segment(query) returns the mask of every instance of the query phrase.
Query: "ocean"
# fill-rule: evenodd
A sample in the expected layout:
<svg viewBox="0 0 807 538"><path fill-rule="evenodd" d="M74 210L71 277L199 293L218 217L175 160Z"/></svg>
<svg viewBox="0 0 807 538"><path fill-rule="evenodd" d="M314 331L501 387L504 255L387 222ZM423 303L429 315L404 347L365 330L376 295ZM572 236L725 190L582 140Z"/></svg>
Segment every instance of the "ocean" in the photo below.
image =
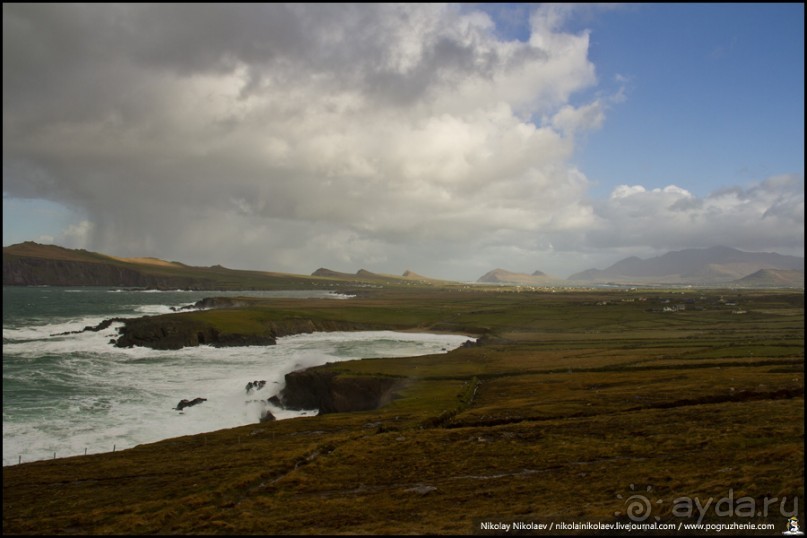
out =
<svg viewBox="0 0 807 538"><path fill-rule="evenodd" d="M189 305L207 296L242 295L306 299L327 297L337 300L351 300L351 296L322 291L205 292L193 291L155 291L86 287L3 287L3 466L46 459L120 450L168 438L257 423L269 397L281 390L286 373L305 367L357 358L413 356L446 352L468 340L468 336L403 333L386 331L315 333L278 338L277 345L222 348L202 346L172 351L116 347L109 341L117 336L117 322L104 331L61 334L93 326L110 317L134 317L171 312L171 308ZM317 410L294 412L267 406L279 420L315 414ZM179 412L174 409L181 400L199 397L207 401ZM267 385L249 395L245 391L247 382L265 379Z"/></svg>

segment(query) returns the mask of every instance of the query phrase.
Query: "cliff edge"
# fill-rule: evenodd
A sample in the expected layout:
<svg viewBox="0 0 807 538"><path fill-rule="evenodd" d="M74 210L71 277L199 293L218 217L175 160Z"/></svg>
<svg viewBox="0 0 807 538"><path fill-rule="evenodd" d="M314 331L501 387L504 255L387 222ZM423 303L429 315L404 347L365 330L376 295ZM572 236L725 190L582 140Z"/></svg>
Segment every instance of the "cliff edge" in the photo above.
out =
<svg viewBox="0 0 807 538"><path fill-rule="evenodd" d="M285 408L298 410L307 409L319 409L320 414L374 410L392 401L394 392L402 388L405 382L404 378L390 376L358 375L342 375L326 367L310 368L289 373L285 376L286 384L278 396L279 403Z"/></svg>

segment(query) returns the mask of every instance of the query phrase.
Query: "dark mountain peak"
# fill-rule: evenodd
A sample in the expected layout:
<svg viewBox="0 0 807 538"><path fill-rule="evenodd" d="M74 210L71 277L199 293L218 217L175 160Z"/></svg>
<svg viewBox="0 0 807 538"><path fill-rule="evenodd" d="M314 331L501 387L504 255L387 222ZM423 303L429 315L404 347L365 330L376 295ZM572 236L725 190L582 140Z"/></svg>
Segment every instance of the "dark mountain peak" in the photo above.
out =
<svg viewBox="0 0 807 538"><path fill-rule="evenodd" d="M503 277L515 274L511 272L501 268L497 268L486 273L477 280L479 282L501 282Z"/></svg>
<svg viewBox="0 0 807 538"><path fill-rule="evenodd" d="M313 272L310 276L327 277L341 277L345 276L345 274L325 268L319 268Z"/></svg>

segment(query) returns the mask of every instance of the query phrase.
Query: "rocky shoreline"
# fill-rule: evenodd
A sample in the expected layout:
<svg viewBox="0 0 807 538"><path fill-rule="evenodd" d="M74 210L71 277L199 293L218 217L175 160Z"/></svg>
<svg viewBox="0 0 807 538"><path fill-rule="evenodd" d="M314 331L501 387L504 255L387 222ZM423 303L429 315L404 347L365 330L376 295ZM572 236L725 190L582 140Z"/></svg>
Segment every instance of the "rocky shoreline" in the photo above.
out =
<svg viewBox="0 0 807 538"><path fill-rule="evenodd" d="M385 325L349 322L336 320L320 320L296 318L264 322L262 333L226 333L205 322L182 315L180 311L246 307L250 305L249 299L228 297L204 298L192 305L173 309L177 313L136 318L112 318L78 332L104 330L114 322L120 322L124 325L118 329L120 336L111 341L117 347L139 346L162 350L174 350L191 346L208 345L216 347L275 345L279 337L305 333L343 331L387 330L394 328ZM285 387L266 401L282 408L292 410L318 409L320 414L372 410L377 409L390 402L406 382L406 378L394 376L341 375L325 365L290 372L285 377ZM484 345L485 338L469 340L462 347Z"/></svg>
<svg viewBox="0 0 807 538"><path fill-rule="evenodd" d="M127 347L140 346L164 350L173 350L191 346L206 345L221 347L269 345L276 345L276 338L297 334L320 332L378 330L389 329L385 326L329 320L294 319L266 322L261 334L247 333L225 333L204 322L172 315L164 315L121 320L125 325L119 329L120 335L113 343L118 347Z"/></svg>
<svg viewBox="0 0 807 538"><path fill-rule="evenodd" d="M140 346L163 350L173 350L202 345L210 345L216 347L247 346L254 345L276 345L276 336L267 332L263 334L252 334L224 333L207 324L178 316L150 316L141 318L127 319L123 320L124 326L119 329L120 335L114 342L117 347L127 347Z"/></svg>
<svg viewBox="0 0 807 538"><path fill-rule="evenodd" d="M269 399L270 403L290 410L318 409L320 414L374 410L392 401L395 392L404 386L405 378L390 376L373 376L341 375L325 366L294 371L285 375L286 384L279 394Z"/></svg>
<svg viewBox="0 0 807 538"><path fill-rule="evenodd" d="M378 324L357 323L334 320L317 320L297 318L266 322L261 333L246 333L224 332L208 323L178 315L181 311L247 307L251 304L248 299L225 297L216 297L199 300L193 305L172 309L177 313L135 318L109 318L94 326L87 326L83 329L60 334L71 334L89 331L97 332L108 328L112 323L119 322L124 325L118 329L120 336L111 340L116 347L129 347L140 346L160 350L174 350L202 345L209 345L215 347L233 347L242 346L275 345L278 337L317 332L378 330L390 329L390 327Z"/></svg>

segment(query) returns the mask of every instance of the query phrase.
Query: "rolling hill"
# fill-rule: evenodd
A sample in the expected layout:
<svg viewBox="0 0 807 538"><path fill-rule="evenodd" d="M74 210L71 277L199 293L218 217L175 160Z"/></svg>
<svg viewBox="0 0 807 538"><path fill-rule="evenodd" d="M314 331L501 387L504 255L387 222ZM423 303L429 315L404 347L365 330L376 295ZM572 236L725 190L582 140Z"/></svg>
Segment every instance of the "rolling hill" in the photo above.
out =
<svg viewBox="0 0 807 538"><path fill-rule="evenodd" d="M161 289L228 290L316 289L338 286L382 285L387 286L431 286L438 281L410 273L403 276L378 274L362 269L353 274L321 268L309 276L274 272L230 269L219 265L204 267L191 266L175 261L167 261L151 257L122 258L84 250L75 250L53 245L44 245L33 242L25 242L3 248L3 285L102 286L140 287Z"/></svg>
<svg viewBox="0 0 807 538"><path fill-rule="evenodd" d="M372 272L362 268L355 273L349 273L341 272L325 268L320 268L313 272L311 276L370 285L377 284L402 285L424 285L447 284L456 284L455 282L439 280L423 276L408 270L401 276Z"/></svg>
<svg viewBox="0 0 807 538"><path fill-rule="evenodd" d="M511 272L500 268L497 268L485 274L476 281L482 283L539 286L545 286L556 280L540 271L536 271L531 274Z"/></svg>
<svg viewBox="0 0 807 538"><path fill-rule="evenodd" d="M103 286L142 287L160 289L194 289L198 290L229 289L312 289L322 283L320 279L300 275L229 269L219 265L208 267L195 267L172 261L166 261L153 258L119 258L95 252L68 249L54 245L43 245L32 242L26 242L3 248L3 285Z"/></svg>
<svg viewBox="0 0 807 538"><path fill-rule="evenodd" d="M762 269L761 270L735 281L734 284L741 287L761 288L768 287L780 288L784 287L793 288L803 288L805 280L804 277L804 271L792 270Z"/></svg>
<svg viewBox="0 0 807 538"><path fill-rule="evenodd" d="M151 257L126 258L32 242L25 242L3 248L3 285L104 286L139 287L163 289L229 290L314 289L331 286L431 286L457 284L450 281L429 278L407 270L400 276L376 273L363 269L351 274L320 267L309 276L274 272L230 269L222 266L198 267ZM726 247L713 247L706 249L690 249L672 252L650 259L626 258L603 270L591 269L572 275L565 281L538 271L528 275L495 268L476 281L484 284L534 286L577 286L600 283L643 285L727 285L745 287L775 287L804 288L804 258L770 253L752 253Z"/></svg>

